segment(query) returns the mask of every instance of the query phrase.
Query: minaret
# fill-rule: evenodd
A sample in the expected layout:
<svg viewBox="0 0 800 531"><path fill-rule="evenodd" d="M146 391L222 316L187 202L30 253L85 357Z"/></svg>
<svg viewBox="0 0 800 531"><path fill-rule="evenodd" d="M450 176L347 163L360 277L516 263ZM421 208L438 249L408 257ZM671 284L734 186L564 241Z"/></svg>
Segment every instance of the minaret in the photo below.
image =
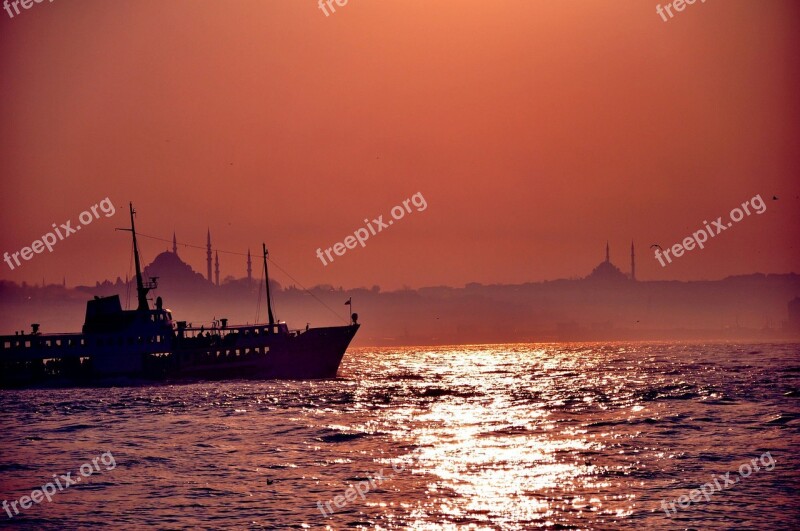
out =
<svg viewBox="0 0 800 531"><path fill-rule="evenodd" d="M632 240L631 245L631 280L635 281L636 280L635 273L635 255L634 244Z"/></svg>
<svg viewBox="0 0 800 531"><path fill-rule="evenodd" d="M219 251L215 252L215 273L216 285L219 286L220 284L220 276L219 261L218 252Z"/></svg>
<svg viewBox="0 0 800 531"><path fill-rule="evenodd" d="M210 234L210 229L208 229L207 242L207 278L209 282L213 282L212 279L212 254Z"/></svg>
<svg viewBox="0 0 800 531"><path fill-rule="evenodd" d="M606 263L610 263L610 259L609 244L607 240L606 251Z"/></svg>
<svg viewBox="0 0 800 531"><path fill-rule="evenodd" d="M173 253L176 254L177 254L177 244L175 232L173 232Z"/></svg>
<svg viewBox="0 0 800 531"><path fill-rule="evenodd" d="M250 285L252 281L252 267L250 251L248 248L247 261L247 273L248 285Z"/></svg>

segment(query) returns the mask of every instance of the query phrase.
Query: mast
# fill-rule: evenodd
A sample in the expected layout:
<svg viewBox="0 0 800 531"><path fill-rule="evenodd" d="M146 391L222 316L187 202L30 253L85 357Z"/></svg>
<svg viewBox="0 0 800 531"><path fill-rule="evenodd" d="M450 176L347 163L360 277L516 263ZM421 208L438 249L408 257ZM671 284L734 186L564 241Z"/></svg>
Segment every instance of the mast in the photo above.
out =
<svg viewBox="0 0 800 531"><path fill-rule="evenodd" d="M268 273L267 262L268 252L265 244L262 242L263 250L263 258L265 275L266 293L268 312L269 324L271 328L274 323L274 318L271 305L271 301L269 283L269 278Z"/></svg>
<svg viewBox="0 0 800 531"><path fill-rule="evenodd" d="M133 243L134 257L136 274L138 303L138 310L149 310L149 306L147 298L147 293L155 287L152 282L145 286L143 281L136 237L134 218L135 211L134 210L131 201L130 206L131 228Z"/></svg>

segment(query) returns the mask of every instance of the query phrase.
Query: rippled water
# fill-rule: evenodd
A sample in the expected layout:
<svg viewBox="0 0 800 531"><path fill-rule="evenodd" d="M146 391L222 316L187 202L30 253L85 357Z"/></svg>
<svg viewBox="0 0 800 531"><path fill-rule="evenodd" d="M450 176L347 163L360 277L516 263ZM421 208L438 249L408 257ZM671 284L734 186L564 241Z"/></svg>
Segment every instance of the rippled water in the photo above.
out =
<svg viewBox="0 0 800 531"><path fill-rule="evenodd" d="M518 345L390 349L350 349L337 380L309 382L239 382L84 390L0 391L0 500L14 501L67 471L80 478L80 467L108 451L116 466L99 463L89 477L14 516L0 512L0 527L23 529L74 529L100 526L123 529L290 529L294 528L461 529L793 529L800 520L798 449L800 445L800 345L692 345L622 344ZM721 486L726 472L736 483L667 514L661 500L671 501L717 479ZM765 456L747 478L739 476L740 466L768 453L773 467Z"/></svg>

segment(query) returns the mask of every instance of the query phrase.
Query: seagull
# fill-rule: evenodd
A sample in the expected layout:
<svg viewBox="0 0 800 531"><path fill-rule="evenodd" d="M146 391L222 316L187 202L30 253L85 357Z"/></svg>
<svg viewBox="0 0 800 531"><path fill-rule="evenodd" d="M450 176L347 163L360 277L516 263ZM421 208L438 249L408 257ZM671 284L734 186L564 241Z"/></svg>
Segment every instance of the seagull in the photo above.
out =
<svg viewBox="0 0 800 531"><path fill-rule="evenodd" d="M775 200L777 200L780 199L776 196L774 194L772 199Z"/></svg>
<svg viewBox="0 0 800 531"><path fill-rule="evenodd" d="M663 251L663 250L660 245L656 244L652 244L650 247L650 248L654 248L655 247L662 251Z"/></svg>

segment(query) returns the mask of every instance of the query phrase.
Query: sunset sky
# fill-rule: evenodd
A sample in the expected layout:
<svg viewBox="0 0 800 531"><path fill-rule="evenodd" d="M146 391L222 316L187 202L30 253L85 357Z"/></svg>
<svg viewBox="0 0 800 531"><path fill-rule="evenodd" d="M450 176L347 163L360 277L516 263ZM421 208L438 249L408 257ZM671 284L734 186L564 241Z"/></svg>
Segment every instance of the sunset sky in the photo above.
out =
<svg viewBox="0 0 800 531"><path fill-rule="evenodd" d="M15 253L58 225L108 197L117 209L13 270L0 261L0 280L89 284L130 272L130 237L113 229L128 226L127 203L134 202L140 232L202 246L210 228L215 249L256 253L265 240L274 260L305 285L409 287L534 281L584 276L604 257L606 240L610 240L612 261L628 272L630 240L636 241L638 279L715 279L735 274L800 272L800 31L800 4L793 0L711 0L689 6L666 23L656 13L656 1L351 0L326 17L314 0L53 1L36 4L12 18L0 9L0 253ZM767 206L663 269L654 258L649 244L673 245L759 193ZM419 191L428 203L325 267L315 254L349 235ZM245 276L243 257L220 254L222 276ZM142 238L140 245L145 264L172 244ZM205 251L185 248L178 253L198 271L205 273Z"/></svg>

